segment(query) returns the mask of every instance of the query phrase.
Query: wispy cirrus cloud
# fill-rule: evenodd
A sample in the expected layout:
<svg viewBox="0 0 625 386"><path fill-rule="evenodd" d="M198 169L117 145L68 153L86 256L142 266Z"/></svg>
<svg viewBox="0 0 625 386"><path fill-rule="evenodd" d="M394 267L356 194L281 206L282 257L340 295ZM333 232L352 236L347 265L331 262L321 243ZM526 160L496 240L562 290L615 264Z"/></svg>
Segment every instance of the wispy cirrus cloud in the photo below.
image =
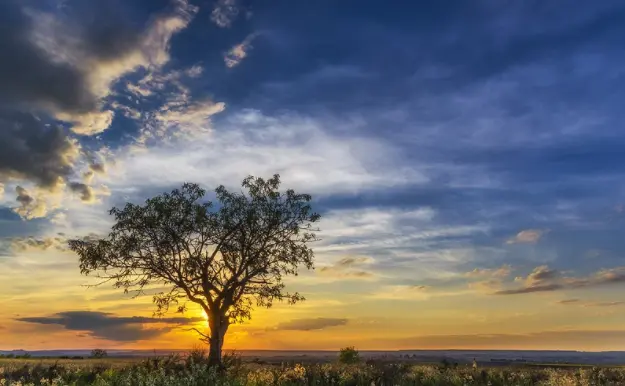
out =
<svg viewBox="0 0 625 386"><path fill-rule="evenodd" d="M471 278L480 278L489 277L501 279L508 277L511 273L512 269L510 265L504 265L498 268L476 268L469 272L465 273L465 276Z"/></svg>
<svg viewBox="0 0 625 386"><path fill-rule="evenodd" d="M625 301L583 301L579 299L565 299L557 302L558 304L565 305L575 305L583 307L619 307L625 305Z"/></svg>
<svg viewBox="0 0 625 386"><path fill-rule="evenodd" d="M348 319L344 318L311 318L309 319L295 319L280 323L271 330L286 331L310 331L321 330L333 327L348 325Z"/></svg>
<svg viewBox="0 0 625 386"><path fill-rule="evenodd" d="M358 280L369 280L375 278L375 273L368 271L366 266L373 262L373 259L363 256L358 257L346 257L339 260L333 264L321 266L316 270L320 275L332 277L345 280L353 279Z"/></svg>
<svg viewBox="0 0 625 386"><path fill-rule="evenodd" d="M115 190L129 185L136 189L161 187L167 188L185 181L193 181L210 186L222 184L232 187L237 186L242 178L249 174L265 176L280 173L285 185L304 189L311 193L319 195L343 192L354 192L384 186L398 185L425 179L417 170L403 169L392 172L382 171L397 155L392 148L381 142L355 137L347 139L333 135L324 129L325 125L321 121L292 113L274 117L265 115L255 110L245 110L220 122L220 130L211 130L211 135L188 139L182 138L178 141L167 144L158 143L149 147L149 152L138 153L119 151L115 160L125 168L109 172L109 176L102 181ZM214 172L208 175L203 171L209 165Z"/></svg>

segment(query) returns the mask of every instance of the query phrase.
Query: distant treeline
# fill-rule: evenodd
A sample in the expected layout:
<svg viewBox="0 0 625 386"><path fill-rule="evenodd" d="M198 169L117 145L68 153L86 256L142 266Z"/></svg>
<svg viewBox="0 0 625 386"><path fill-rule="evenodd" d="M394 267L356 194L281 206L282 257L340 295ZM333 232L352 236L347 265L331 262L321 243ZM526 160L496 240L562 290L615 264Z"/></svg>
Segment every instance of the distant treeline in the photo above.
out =
<svg viewBox="0 0 625 386"><path fill-rule="evenodd" d="M34 358L31 354L27 353L23 354L0 354L0 359L32 359ZM85 359L85 357L81 356L69 356L66 355L62 356L38 356L35 358L40 359L69 359L76 360Z"/></svg>

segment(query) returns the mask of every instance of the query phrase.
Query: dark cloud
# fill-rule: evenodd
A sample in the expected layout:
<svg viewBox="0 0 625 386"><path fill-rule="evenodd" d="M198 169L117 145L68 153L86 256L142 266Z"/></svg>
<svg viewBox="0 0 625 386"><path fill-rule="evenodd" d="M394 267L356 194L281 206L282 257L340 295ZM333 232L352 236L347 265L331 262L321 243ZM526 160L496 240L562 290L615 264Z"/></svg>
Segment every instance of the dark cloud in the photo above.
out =
<svg viewBox="0 0 625 386"><path fill-rule="evenodd" d="M81 34L81 48L91 56L103 61L114 60L134 50L140 43L141 37L144 32L144 24L133 22L130 17L132 13L128 3L118 0L99 0L89 2L73 1L66 16L70 20L82 20L78 28Z"/></svg>
<svg viewBox="0 0 625 386"><path fill-rule="evenodd" d="M83 183L75 182L71 182L69 185L70 190L80 195L80 199L84 202L93 202L95 198L93 189L89 186Z"/></svg>
<svg viewBox="0 0 625 386"><path fill-rule="evenodd" d="M0 184L9 180L27 180L44 189L52 189L63 183L74 173L75 162L79 155L79 147L67 129L43 124L57 119L70 124L73 132L86 135L99 133L108 128L115 114L103 107L114 83L123 76L142 67L163 65L167 60L168 43L172 34L185 27L197 9L182 0L175 2L175 9L137 12L129 3L117 0L69 1L59 14L48 14L37 8L25 8L24 3L16 0L0 1L0 51L7 53L0 62L0 176ZM83 184L71 183L68 188L80 194L83 201L92 201L92 190ZM91 167L92 172L104 172L103 165L96 164Z"/></svg>
<svg viewBox="0 0 625 386"><path fill-rule="evenodd" d="M69 64L57 62L32 40L33 20L23 12L18 1L12 0L0 1L0 23L1 27L0 40L0 51L7 53L0 62L0 82L4 85L0 90L0 102L14 106L25 106L30 109L32 104L65 110L86 112L96 108L96 99L88 90L86 83L86 75Z"/></svg>
<svg viewBox="0 0 625 386"><path fill-rule="evenodd" d="M166 324L169 325L186 325L205 320L202 318L186 318L182 317L166 318L141 317L137 316L127 317L119 317L109 313L86 311L67 311L47 317L26 317L15 319L19 321L44 325L59 325L68 330L88 332L93 337L116 341L131 341L146 340L158 336L171 330L173 327L169 326L154 328L145 328L144 325Z"/></svg>
<svg viewBox="0 0 625 386"><path fill-rule="evenodd" d="M106 171L106 167L104 164L100 163L91 163L89 166L90 170L95 173L105 173Z"/></svg>
<svg viewBox="0 0 625 386"><path fill-rule="evenodd" d="M304 331L321 330L326 328L346 325L348 323L348 319L338 318L312 318L308 319L294 319L287 322L281 323L276 326L275 330L289 330Z"/></svg>
<svg viewBox="0 0 625 386"><path fill-rule="evenodd" d="M11 179L24 179L32 181L44 188L52 188L73 172L73 159L77 154L78 148L61 127L49 127L31 114L5 110L0 112L0 181L5 181ZM23 201L27 197L21 197L19 202Z"/></svg>

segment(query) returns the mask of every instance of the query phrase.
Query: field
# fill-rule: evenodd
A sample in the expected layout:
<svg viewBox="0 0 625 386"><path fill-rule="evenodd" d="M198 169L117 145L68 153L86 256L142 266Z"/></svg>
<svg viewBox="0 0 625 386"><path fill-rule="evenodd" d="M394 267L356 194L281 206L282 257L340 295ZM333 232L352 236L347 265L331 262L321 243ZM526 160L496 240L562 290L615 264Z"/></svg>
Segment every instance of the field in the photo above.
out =
<svg viewBox="0 0 625 386"><path fill-rule="evenodd" d="M468 365L453 365L449 366L402 363L364 362L353 364L327 363L311 363L307 364L289 363L278 364L243 362L240 357L232 356L226 359L227 369L220 375L206 364L206 358L200 354L184 358L177 356L146 359L124 359L120 358L75 360L67 359L0 359L0 385L50 385L149 386L198 386L203 385L230 386L375 386L417 386L512 385L516 386L535 385L571 386L576 385L625 385L625 369L569 366L556 368L547 366L507 367L503 366L474 368Z"/></svg>

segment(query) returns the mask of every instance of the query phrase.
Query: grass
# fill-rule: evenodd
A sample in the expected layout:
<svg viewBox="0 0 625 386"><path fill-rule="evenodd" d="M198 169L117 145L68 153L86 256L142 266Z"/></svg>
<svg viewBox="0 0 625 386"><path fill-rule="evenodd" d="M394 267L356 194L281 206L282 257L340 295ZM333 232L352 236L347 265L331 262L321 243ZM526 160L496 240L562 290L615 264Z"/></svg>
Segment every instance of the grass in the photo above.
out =
<svg viewBox="0 0 625 386"><path fill-rule="evenodd" d="M506 385L521 386L539 385L550 386L564 386L625 385L625 369L571 366L554 368L545 366L506 367L502 366L473 369L471 366L445 367L438 365L370 362L347 365L337 363L311 364L291 364L273 365L242 362L238 357L227 357L227 371L220 375L206 364L206 358L200 355L185 358L174 356L164 358L138 359L115 358L74 360L69 359L0 359L0 385L5 386L45 385L50 386L70 385L75 386L87 385L110 386L197 386L204 385L227 386L462 386L475 385L502 386Z"/></svg>
<svg viewBox="0 0 625 386"><path fill-rule="evenodd" d="M33 358L24 359L6 358L0 358L0 368L11 368L27 366L35 366L39 365L44 366L51 366L56 365L72 367L88 368L99 367L122 368L134 365L145 361L145 358L121 358L85 359L81 359L43 358L38 358Z"/></svg>

